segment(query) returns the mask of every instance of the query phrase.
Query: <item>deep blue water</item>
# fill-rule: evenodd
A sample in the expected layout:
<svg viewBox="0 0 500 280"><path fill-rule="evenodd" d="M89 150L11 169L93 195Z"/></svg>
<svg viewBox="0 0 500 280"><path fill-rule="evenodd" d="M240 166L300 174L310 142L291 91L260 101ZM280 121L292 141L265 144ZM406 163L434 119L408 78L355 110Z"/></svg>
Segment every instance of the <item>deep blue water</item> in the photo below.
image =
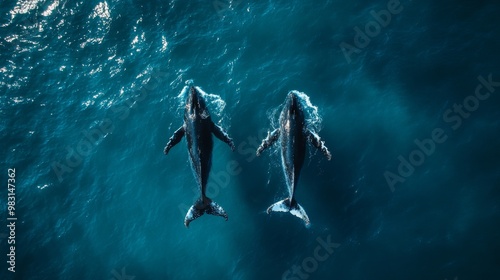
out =
<svg viewBox="0 0 500 280"><path fill-rule="evenodd" d="M0 40L1 220L1 279L205 279L500 279L500 163L500 85L500 22L498 1L381 1L234 1L230 8L227 1L110 1L21 0L1 2ZM254 151L276 119L276 111L291 89L306 93L322 118L318 132L334 155L331 162L310 147L295 195L313 223L309 228L290 214L264 213L268 206L287 195L278 150L271 150L257 159ZM215 140L209 195L229 213L229 221L207 215L195 220L187 230L183 224L185 212L196 198L196 185L187 157L185 139L166 156L162 152L169 137L182 123L182 107L178 96L189 79L213 96L210 103L213 120L227 130L238 148L234 153L222 142ZM16 273L8 272L7 187L9 168L15 168ZM321 247L328 239L336 248ZM428 143L421 149L414 141ZM428 144L433 137L441 143Z"/></svg>

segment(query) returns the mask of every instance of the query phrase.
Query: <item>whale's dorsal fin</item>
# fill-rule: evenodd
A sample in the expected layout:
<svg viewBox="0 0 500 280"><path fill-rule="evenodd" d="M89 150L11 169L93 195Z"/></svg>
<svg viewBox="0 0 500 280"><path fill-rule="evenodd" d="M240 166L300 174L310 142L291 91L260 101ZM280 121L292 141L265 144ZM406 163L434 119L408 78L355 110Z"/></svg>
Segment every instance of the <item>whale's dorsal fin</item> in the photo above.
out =
<svg viewBox="0 0 500 280"><path fill-rule="evenodd" d="M212 133L220 140L224 142L229 145L232 151L236 150L235 149L235 146L232 139L229 136L223 129L223 128L219 126L214 123L212 123Z"/></svg>
<svg viewBox="0 0 500 280"><path fill-rule="evenodd" d="M267 148L272 145L276 142L280 135L280 133L279 129L276 129L272 132L267 134L269 135L263 140L261 145L258 148L256 152L257 157L258 156Z"/></svg>
<svg viewBox="0 0 500 280"><path fill-rule="evenodd" d="M316 133L309 129L306 129L306 133L308 141L319 150L321 150L328 160L331 160L331 156L332 157L330 152L324 143L321 139Z"/></svg>
<svg viewBox="0 0 500 280"><path fill-rule="evenodd" d="M185 133L185 130L184 125L182 126L174 132L174 133L170 138L164 150L165 155L168 154L169 150L174 146L180 142L183 137Z"/></svg>

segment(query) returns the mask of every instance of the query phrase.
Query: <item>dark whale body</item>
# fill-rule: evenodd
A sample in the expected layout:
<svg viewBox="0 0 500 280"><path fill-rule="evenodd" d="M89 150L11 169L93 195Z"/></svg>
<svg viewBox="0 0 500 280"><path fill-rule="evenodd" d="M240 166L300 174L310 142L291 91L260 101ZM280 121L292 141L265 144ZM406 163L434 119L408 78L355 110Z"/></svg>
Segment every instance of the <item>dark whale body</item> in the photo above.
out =
<svg viewBox="0 0 500 280"><path fill-rule="evenodd" d="M301 169L304 162L306 151L306 147L308 142L323 152L327 159L331 160L331 155L324 143L317 134L307 127L304 110L301 98L297 94L297 92L293 91L288 94L279 119L279 127L269 134L256 151L257 157L267 148L279 140L281 153L282 164L289 195L286 199L276 202L267 209L268 215L271 211L282 212L289 212L293 215L302 219L307 226L310 222L305 210L302 207L295 199L295 192Z"/></svg>
<svg viewBox="0 0 500 280"><path fill-rule="evenodd" d="M184 223L187 228L191 222L205 213L217 216L221 216L227 220L228 216L223 208L206 196L206 188L211 167L213 143L212 134L222 141L228 144L234 152L235 148L232 139L224 131L221 127L212 122L206 103L199 91L193 86L191 86L186 101L183 125L175 131L173 135L169 140L163 152L167 155L171 148L181 141L184 135L186 135L189 157L193 172L200 191L200 198L189 209L185 217Z"/></svg>

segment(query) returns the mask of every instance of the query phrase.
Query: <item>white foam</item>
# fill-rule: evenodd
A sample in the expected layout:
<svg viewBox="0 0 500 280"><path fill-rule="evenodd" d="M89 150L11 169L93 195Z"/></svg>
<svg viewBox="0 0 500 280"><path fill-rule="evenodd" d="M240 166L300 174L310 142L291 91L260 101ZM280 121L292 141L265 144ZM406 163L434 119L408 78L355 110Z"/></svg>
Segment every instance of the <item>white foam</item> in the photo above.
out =
<svg viewBox="0 0 500 280"><path fill-rule="evenodd" d="M195 88L200 92L202 97L206 102L210 112L218 116L218 117L222 117L223 111L226 105L225 101L218 95L214 94L210 94L203 91L200 87L196 86Z"/></svg>
<svg viewBox="0 0 500 280"><path fill-rule="evenodd" d="M58 1L60 0L56 0L51 4L50 4L48 8L42 13L43 14L41 15L46 17L51 15L53 11L57 8L60 2Z"/></svg>
<svg viewBox="0 0 500 280"><path fill-rule="evenodd" d="M291 92L295 93L301 100L305 110L306 115L305 117L308 125L312 128L318 133L321 129L322 118L320 117L318 107L313 105L310 100L310 98L306 93L297 91L298 90L292 90Z"/></svg>

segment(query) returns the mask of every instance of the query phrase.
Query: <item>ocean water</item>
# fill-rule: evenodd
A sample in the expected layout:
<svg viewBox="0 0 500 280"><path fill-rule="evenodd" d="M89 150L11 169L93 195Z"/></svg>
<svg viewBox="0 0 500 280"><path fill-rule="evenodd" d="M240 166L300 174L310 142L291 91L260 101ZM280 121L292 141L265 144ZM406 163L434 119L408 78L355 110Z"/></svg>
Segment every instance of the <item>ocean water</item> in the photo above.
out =
<svg viewBox="0 0 500 280"><path fill-rule="evenodd" d="M500 56L499 1L287 1L204 0L116 1L15 0L2 2L0 9L0 87L1 173L0 279L428 279L500 279L500 163ZM290 90L304 92L318 109L317 131L333 154L331 162L310 147L295 195L313 222L309 228L291 214L265 213L268 206L287 195L278 150L271 149L257 159L253 153L276 121L276 112ZM182 123L181 91L190 79L208 94L213 121L225 128L238 147L234 152L216 139L208 194L228 212L229 220L204 214L187 228L182 224L187 209L197 198L196 184L188 160L185 139L164 156L163 149L170 136ZM15 240L15 272L8 271L11 251L11 240ZM15 193L15 209L8 209L8 193ZM9 231L7 218L15 218L15 231ZM15 179L15 189L8 191L8 178Z"/></svg>

